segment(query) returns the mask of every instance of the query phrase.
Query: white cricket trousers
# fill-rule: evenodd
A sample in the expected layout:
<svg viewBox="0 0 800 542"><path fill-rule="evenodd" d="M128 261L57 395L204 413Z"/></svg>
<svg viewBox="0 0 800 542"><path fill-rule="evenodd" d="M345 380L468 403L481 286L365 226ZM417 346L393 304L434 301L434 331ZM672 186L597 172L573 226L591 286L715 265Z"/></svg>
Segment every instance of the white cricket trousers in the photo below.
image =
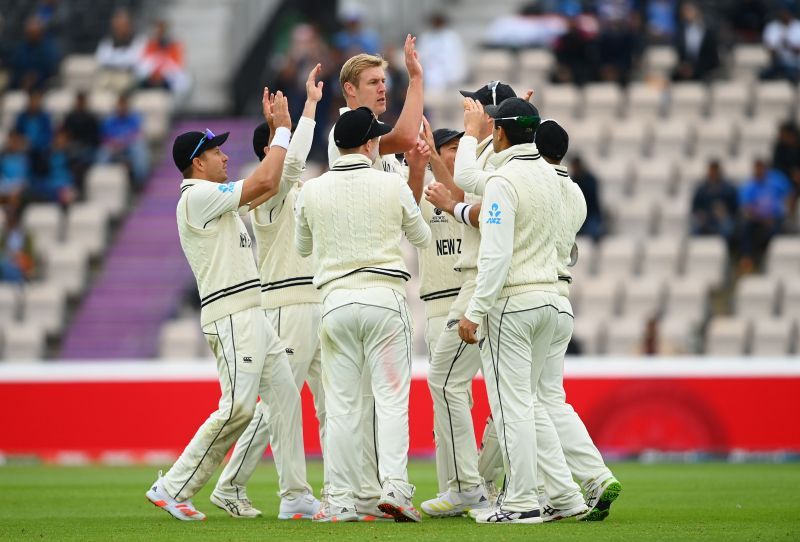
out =
<svg viewBox="0 0 800 542"><path fill-rule="evenodd" d="M563 384L565 354L574 329L574 321L572 307L568 297L558 296L558 325L541 376L537 392L537 405L541 404L546 410L553 424L569 469L573 475L584 488L612 477L612 474L605 464L600 453L594 444L583 422L570 404L566 402L566 396Z"/></svg>
<svg viewBox="0 0 800 542"><path fill-rule="evenodd" d="M499 299L486 316L481 334L485 339L480 347L487 390L494 422L496 426L506 474L506 487L502 508L511 511L530 511L540 507L537 491L537 438L534 401L539 375L547 357L557 323L556 293L534 291Z"/></svg>
<svg viewBox="0 0 800 542"><path fill-rule="evenodd" d="M362 487L363 473L367 468L363 462L365 433L361 422L369 407L364 405L362 375L368 370L370 377L369 383L374 399L375 433L378 469L381 484L390 482L404 493L413 495L413 486L408 484L407 463L409 441L408 408L411 373L413 327L404 297L393 289L379 287L362 289L338 289L329 293L324 301L320 339L321 343L323 384L326 404L326 436L329 483L329 502L333 506L353 509Z"/></svg>
<svg viewBox="0 0 800 542"><path fill-rule="evenodd" d="M225 455L253 418L259 394L282 405L281 425L285 428L285 440L302 449L302 427L300 423L300 396L295 385L285 385L293 382L286 354L275 332L267 321L262 309L256 307L229 315L203 327L203 331L216 359L222 394L217 409L201 426L176 462L164 477L164 487L168 494L179 501L189 499L200 490L223 460Z"/></svg>
<svg viewBox="0 0 800 542"><path fill-rule="evenodd" d="M282 441L280 417L284 407L279 403L274 405L268 396L260 402L250 423L237 442L230 460L224 469L217 483L215 492L222 497L229 499L247 499L246 485L254 473L269 443L272 447L273 456L279 476L279 496L287 498L294 498L307 492L310 488L305 477L305 456L303 447L296 449L289 433L289 442ZM276 331L280 341L286 352L294 382L299 392L306 381L312 393L319 426L320 442L324 443L325 423L324 396L321 379L321 359L319 347L319 326L321 315L321 304L290 304L280 308L264 310L267 320ZM281 375L274 375L277 380Z"/></svg>
<svg viewBox="0 0 800 542"><path fill-rule="evenodd" d="M445 464L448 489L455 492L467 491L483 483L478 471L478 454L471 412L472 402L472 381L481 366L480 352L476 345L470 345L462 341L458 334L458 322L464 315L467 305L475 290L475 280L466 280L451 307L444 326L430 354L430 366L428 374L428 383L433 402L434 414L434 429L437 457L437 472ZM446 473L436 472L440 479Z"/></svg>

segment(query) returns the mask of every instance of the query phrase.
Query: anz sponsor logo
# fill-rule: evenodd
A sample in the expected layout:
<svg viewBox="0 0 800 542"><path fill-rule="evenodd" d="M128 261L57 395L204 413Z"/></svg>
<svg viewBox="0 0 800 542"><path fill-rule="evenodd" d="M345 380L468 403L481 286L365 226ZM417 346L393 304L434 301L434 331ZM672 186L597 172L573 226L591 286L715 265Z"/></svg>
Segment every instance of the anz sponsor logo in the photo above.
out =
<svg viewBox="0 0 800 542"><path fill-rule="evenodd" d="M436 246L437 256L445 256L452 255L461 254L461 244L462 240L460 238L456 239L442 239L436 240Z"/></svg>
<svg viewBox="0 0 800 542"><path fill-rule="evenodd" d="M234 192L235 188L234 186L234 182L228 182L230 183L221 184L218 186L218 190L224 193L230 193Z"/></svg>
<svg viewBox="0 0 800 542"><path fill-rule="evenodd" d="M488 213L488 217L489 217L486 221L487 224L501 224L501 212L498 203L493 203Z"/></svg>

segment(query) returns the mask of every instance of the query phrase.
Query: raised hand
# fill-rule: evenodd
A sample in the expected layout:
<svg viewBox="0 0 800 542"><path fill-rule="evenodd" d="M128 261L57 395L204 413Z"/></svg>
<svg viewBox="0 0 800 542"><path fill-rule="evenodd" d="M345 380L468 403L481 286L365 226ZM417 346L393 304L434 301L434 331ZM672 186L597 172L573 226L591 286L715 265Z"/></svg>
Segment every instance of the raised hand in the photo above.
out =
<svg viewBox="0 0 800 542"><path fill-rule="evenodd" d="M525 93L521 96L520 97L524 100L530 102L534 95L534 90L532 89L527 89Z"/></svg>
<svg viewBox="0 0 800 542"><path fill-rule="evenodd" d="M262 112L264 117L268 124L272 127L272 121L273 113L272 108L274 100L274 97L271 97L268 87L264 87L263 91L262 102Z"/></svg>
<svg viewBox="0 0 800 542"><path fill-rule="evenodd" d="M307 79L306 84L307 100L317 103L322 99L322 91L324 83L321 81L317 82L316 79L320 76L321 70L321 64L318 63L310 72Z"/></svg>
<svg viewBox="0 0 800 542"><path fill-rule="evenodd" d="M421 78L423 74L423 69L419 59L418 54L415 48L416 38L409 34L408 34L405 41L404 48L404 55L406 68L410 79Z"/></svg>
<svg viewBox="0 0 800 542"><path fill-rule="evenodd" d="M275 128L284 127L290 130L292 125L288 107L288 101L281 91L277 91L275 95L274 103L272 106L273 120Z"/></svg>
<svg viewBox="0 0 800 542"><path fill-rule="evenodd" d="M420 138L415 146L405 153L405 157L410 169L418 170L423 169L427 166L431 156L431 147L423 140Z"/></svg>
<svg viewBox="0 0 800 542"><path fill-rule="evenodd" d="M426 199L436 207L452 214L456 203L452 196L451 192L444 184L437 182L432 182L425 188L424 192Z"/></svg>
<svg viewBox="0 0 800 542"><path fill-rule="evenodd" d="M464 119L465 135L476 137L478 137L485 122L485 112L482 104L471 98L464 98Z"/></svg>
<svg viewBox="0 0 800 542"><path fill-rule="evenodd" d="M423 128L419 135L425 143L430 147L432 154L436 154L435 143L431 127L427 119L423 115L423 121L422 119Z"/></svg>

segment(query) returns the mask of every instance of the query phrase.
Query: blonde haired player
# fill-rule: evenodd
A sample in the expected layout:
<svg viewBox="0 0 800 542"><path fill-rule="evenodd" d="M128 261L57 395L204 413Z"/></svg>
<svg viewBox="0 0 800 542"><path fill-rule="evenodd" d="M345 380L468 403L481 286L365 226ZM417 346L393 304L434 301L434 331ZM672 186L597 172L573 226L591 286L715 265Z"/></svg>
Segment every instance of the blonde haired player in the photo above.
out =
<svg viewBox="0 0 800 542"><path fill-rule="evenodd" d="M398 521L420 521L412 502L414 487L408 481L407 467L408 441L408 407L412 354L411 349L412 325L405 300L405 282L409 277L398 244L403 233L414 246L423 247L429 243L431 234L405 181L397 174L376 171L371 165L378 153L379 137L389 132L391 128L379 122L368 108L363 107L342 114L334 129L334 137L341 154L328 173L306 182L296 201L297 222L295 244L301 255L315 254L316 262L314 282L324 297L321 333L323 378L327 414L326 455L330 484L327 509L322 509L314 519L323 522L357 521L356 498L361 488L364 432L362 428L364 405L361 386L366 377L374 398L375 434L381 492L377 507ZM426 159L410 161L409 177L422 179Z"/></svg>
<svg viewBox="0 0 800 542"><path fill-rule="evenodd" d="M249 213L256 241L261 283L261 306L285 349L298 391L307 381L312 392L319 425L320 441L324 443L325 412L322 387L318 332L321 315L321 297L312 283L313 269L312 260L299 257L293 247L295 221L294 202L300 188L299 181L313 140L316 108L322 97L322 82L316 82L322 67L318 63L309 74L306 84L307 98L303 112L290 142L278 191ZM305 477L305 450L293 448L293 442L277 431L282 426L274 420L282 410L281 405L271 405L268 396L236 444L231 459L223 471L210 500L235 518L256 517L262 513L248 500L246 486L267 446L271 444L279 475L280 497L279 519L311 519L321 505L313 496ZM269 153L269 140L276 132L273 119L256 128L253 137L254 150L261 161Z"/></svg>
<svg viewBox="0 0 800 542"><path fill-rule="evenodd" d="M423 111L423 71L415 48L416 38L408 34L404 46L404 59L409 80L404 105L396 124L386 133L379 138L378 148L372 162L372 167L380 171L402 173L403 169L394 154L412 150L418 143ZM382 57L368 54L360 54L352 57L345 62L340 72L340 84L347 106L340 109L340 114L362 107L367 107L377 118L387 110L386 68L388 64ZM393 519L376 508L381 491L381 485L379 477L378 454L375 449L374 408L369 389L368 368L366 368L363 386L365 407L361 426L366 433L364 451L361 488L357 499L359 519L363 521L388 520ZM329 137L328 154L329 168L342 155L334 139L334 129L330 130ZM417 200L421 197L423 179L420 177L417 181L410 183L409 187Z"/></svg>
<svg viewBox="0 0 800 542"><path fill-rule="evenodd" d="M260 306L260 279L252 251L250 237L239 215L277 192L290 137L288 103L280 91L276 94L273 110L265 87L262 101L265 118L273 114L277 128L271 151L251 175L242 181L227 182L227 156L219 149L229 134L187 132L177 137L173 146L173 160L183 176L176 213L181 246L195 276L201 299L201 324L208 343L216 357L222 395L218 410L211 414L167 473L159 476L146 493L147 499L179 520L204 520L206 516L193 506L191 499L205 484L222 461L225 455L253 418L258 397L276 396L274 403L281 406L280 420L288 446L303 449L299 393L294 383L286 354Z"/></svg>

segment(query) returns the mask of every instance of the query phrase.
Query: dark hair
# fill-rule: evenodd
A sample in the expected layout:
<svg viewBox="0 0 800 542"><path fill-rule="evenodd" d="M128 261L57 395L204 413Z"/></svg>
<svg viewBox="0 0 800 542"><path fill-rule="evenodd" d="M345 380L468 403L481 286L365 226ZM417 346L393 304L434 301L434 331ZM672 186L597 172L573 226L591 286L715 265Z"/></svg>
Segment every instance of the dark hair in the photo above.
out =
<svg viewBox="0 0 800 542"><path fill-rule="evenodd" d="M533 125L524 127L517 124L516 121L510 120L506 120L504 121L496 121L496 125L503 128L508 139L511 145L515 145L529 143L533 143L534 141L536 129L538 129L539 121L535 122Z"/></svg>
<svg viewBox="0 0 800 542"><path fill-rule="evenodd" d="M184 179L187 179L192 178L193 170L193 165L190 164L188 167L181 172Z"/></svg>

